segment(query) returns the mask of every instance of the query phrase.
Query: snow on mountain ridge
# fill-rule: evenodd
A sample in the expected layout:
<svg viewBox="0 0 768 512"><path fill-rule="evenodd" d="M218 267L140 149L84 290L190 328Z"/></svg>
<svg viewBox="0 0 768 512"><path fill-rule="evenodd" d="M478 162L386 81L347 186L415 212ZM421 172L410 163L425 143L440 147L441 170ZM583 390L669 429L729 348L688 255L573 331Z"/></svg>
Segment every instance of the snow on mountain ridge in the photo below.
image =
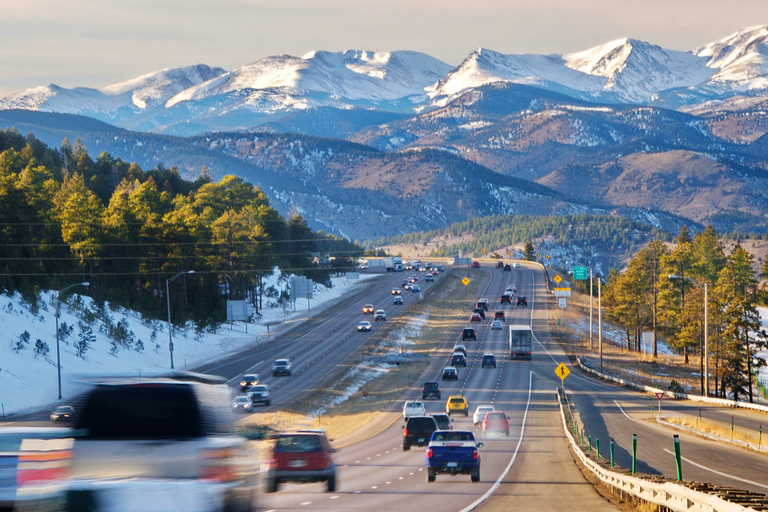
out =
<svg viewBox="0 0 768 512"><path fill-rule="evenodd" d="M717 71L711 79L714 83L722 87L730 83L736 86L739 90L745 90L766 85L762 76L768 74L768 61L766 57L768 53L768 26L755 26L733 34L723 39L693 50L694 55L709 59L708 66Z"/></svg>

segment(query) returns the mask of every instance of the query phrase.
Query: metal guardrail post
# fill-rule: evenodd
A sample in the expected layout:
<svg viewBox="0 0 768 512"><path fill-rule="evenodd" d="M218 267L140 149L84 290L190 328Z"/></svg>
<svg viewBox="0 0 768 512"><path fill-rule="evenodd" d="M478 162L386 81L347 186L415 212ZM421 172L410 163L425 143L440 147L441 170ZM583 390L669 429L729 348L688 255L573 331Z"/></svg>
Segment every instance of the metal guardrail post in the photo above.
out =
<svg viewBox="0 0 768 512"><path fill-rule="evenodd" d="M614 442L611 438L609 447L610 455L610 464L611 468L614 468Z"/></svg>
<svg viewBox="0 0 768 512"><path fill-rule="evenodd" d="M633 434L632 445L632 456L631 471L632 475L636 475L636 467L637 445L637 434Z"/></svg>

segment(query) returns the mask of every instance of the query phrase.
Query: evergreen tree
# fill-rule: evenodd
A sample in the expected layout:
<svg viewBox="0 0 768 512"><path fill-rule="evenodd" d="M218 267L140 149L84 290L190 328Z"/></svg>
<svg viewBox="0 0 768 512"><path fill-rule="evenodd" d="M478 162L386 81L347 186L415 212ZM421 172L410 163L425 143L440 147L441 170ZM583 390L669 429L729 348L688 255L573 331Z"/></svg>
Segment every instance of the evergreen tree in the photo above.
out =
<svg viewBox="0 0 768 512"><path fill-rule="evenodd" d="M529 261L536 261L536 255L535 250L533 245L530 241L525 243L523 254L524 260Z"/></svg>

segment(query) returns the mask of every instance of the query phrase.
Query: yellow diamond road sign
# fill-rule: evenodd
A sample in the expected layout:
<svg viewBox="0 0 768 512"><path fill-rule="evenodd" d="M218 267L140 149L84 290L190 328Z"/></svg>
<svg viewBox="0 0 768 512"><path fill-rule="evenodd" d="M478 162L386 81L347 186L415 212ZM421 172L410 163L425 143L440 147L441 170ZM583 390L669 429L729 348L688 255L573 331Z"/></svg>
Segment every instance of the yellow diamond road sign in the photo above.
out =
<svg viewBox="0 0 768 512"><path fill-rule="evenodd" d="M570 374L570 370L562 363L555 369L555 373L563 380Z"/></svg>
<svg viewBox="0 0 768 512"><path fill-rule="evenodd" d="M469 284L470 283L470 279L467 277L465 277L462 281L462 282L465 286Z"/></svg>
<svg viewBox="0 0 768 512"><path fill-rule="evenodd" d="M559 284L561 281L562 280L560 276L558 275L557 275L552 279L556 282L555 283Z"/></svg>

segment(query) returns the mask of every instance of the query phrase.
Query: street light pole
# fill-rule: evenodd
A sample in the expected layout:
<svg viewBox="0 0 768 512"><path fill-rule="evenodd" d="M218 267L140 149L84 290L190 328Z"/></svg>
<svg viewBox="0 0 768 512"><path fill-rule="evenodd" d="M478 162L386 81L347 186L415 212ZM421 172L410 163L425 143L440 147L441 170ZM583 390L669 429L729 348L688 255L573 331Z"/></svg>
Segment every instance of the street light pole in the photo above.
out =
<svg viewBox="0 0 768 512"><path fill-rule="evenodd" d="M194 274L194 271L181 272L166 280L166 287L167 309L168 321L169 341L170 363L170 367L173 371L174 368L173 355L172 327L171 320L170 306L169 289L169 283L184 274Z"/></svg>
<svg viewBox="0 0 768 512"><path fill-rule="evenodd" d="M59 331L59 321L58 323L60 308L60 296L66 291L76 286L82 286L87 287L91 283L87 282L76 283L69 286L57 293L56 302L55 318L56 338L57 371L58 389L58 399L62 400L61 381L61 373Z"/></svg>
<svg viewBox="0 0 768 512"><path fill-rule="evenodd" d="M671 280L678 279L684 279L689 281L699 287L704 289L704 310L705 316L704 339L704 383L703 396L709 396L709 365L708 342L708 284L705 280L704 284L688 276L680 276L671 274L667 277Z"/></svg>

